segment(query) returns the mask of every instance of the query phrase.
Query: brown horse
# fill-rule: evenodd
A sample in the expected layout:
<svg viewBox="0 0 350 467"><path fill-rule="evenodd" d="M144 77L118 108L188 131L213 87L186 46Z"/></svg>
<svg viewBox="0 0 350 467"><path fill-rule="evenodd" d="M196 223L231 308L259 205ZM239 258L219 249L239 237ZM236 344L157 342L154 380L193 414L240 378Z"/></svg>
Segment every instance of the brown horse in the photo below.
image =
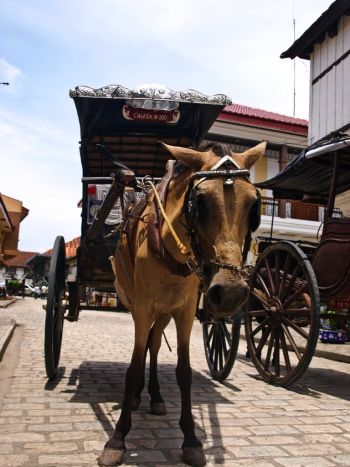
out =
<svg viewBox="0 0 350 467"><path fill-rule="evenodd" d="M250 167L265 153L266 141L240 154L228 152L222 153L215 146L202 151L163 145L176 160L158 188L159 195L164 204L169 223L164 222L155 201L155 194L149 194L143 207L136 205L128 219L128 235L124 233L119 241L113 266L116 273L116 288L119 298L131 310L135 325L134 348L130 365L126 373L125 392L121 413L112 437L106 444L98 462L101 467L121 465L125 448L124 440L131 427L131 411L138 407L144 383L145 359L148 348L150 353L150 378L148 386L151 402L151 413L161 415L166 413L157 378L157 356L161 343L162 333L172 317L176 323L178 360L176 375L181 395L181 414L179 424L184 435L183 450L184 461L190 465L200 466L206 463L201 443L196 435L191 408L191 372L189 352L190 335L196 311L200 286L205 287L206 294L212 313L220 316L227 315L232 316L248 298L248 288L241 275L242 253L246 239L250 237L252 212L258 203L258 192L248 178ZM172 227L182 243L176 241Z"/></svg>

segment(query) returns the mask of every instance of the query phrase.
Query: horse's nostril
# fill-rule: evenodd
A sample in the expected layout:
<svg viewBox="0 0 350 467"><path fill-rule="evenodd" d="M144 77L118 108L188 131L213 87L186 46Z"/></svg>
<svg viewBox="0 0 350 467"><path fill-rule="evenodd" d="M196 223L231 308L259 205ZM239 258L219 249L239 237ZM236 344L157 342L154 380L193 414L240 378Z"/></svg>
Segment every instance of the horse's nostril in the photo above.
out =
<svg viewBox="0 0 350 467"><path fill-rule="evenodd" d="M249 287L245 284L240 284L233 287L226 286L222 284L215 284L210 286L207 293L207 298L209 303L214 310L223 312L235 310L236 308L240 306L247 300L249 293Z"/></svg>
<svg viewBox="0 0 350 467"><path fill-rule="evenodd" d="M213 285L215 286L211 286L208 291L208 299L210 304L215 307L220 307L222 303L222 287L219 285Z"/></svg>

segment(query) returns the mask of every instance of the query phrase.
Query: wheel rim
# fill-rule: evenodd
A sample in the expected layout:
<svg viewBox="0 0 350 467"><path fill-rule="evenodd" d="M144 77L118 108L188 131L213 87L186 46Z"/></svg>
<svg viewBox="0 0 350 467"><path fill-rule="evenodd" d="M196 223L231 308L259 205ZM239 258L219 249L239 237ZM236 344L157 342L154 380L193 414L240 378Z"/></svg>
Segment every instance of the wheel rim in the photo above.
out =
<svg viewBox="0 0 350 467"><path fill-rule="evenodd" d="M245 324L247 341L250 354L255 365L265 381L274 384L287 386L296 381L306 370L311 360L318 340L319 324L319 310L320 302L316 279L311 266L303 252L296 246L287 242L273 244L260 257L252 274L250 282L251 294L245 309Z"/></svg>
<svg viewBox="0 0 350 467"><path fill-rule="evenodd" d="M216 320L212 319L209 319L202 324L204 345L207 362L211 374L213 378L219 381L222 381L227 378L230 373L234 363L237 353L240 334L241 314L239 311L233 318L221 318Z"/></svg>

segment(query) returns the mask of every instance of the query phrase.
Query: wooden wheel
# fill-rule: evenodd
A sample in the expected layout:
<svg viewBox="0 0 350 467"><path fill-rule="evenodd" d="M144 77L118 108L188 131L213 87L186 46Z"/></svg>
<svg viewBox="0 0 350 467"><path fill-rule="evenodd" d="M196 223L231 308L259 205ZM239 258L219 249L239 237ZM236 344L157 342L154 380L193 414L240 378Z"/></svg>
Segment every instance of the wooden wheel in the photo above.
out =
<svg viewBox="0 0 350 467"><path fill-rule="evenodd" d="M300 378L307 368L312 358L318 339L320 320L319 314L320 306L319 292L315 275L310 263L300 248L289 242L277 242L266 249L259 258L250 278L250 296L245 307L245 330L249 353L257 369L265 381L271 384L283 386L288 386Z"/></svg>
<svg viewBox="0 0 350 467"><path fill-rule="evenodd" d="M54 378L57 372L59 362L61 347L65 308L64 300L65 296L65 271L66 267L65 248L64 237L58 236L55 241L52 253L49 272L47 302L46 306L45 339L44 347L45 353L45 364L47 376L50 379Z"/></svg>
<svg viewBox="0 0 350 467"><path fill-rule="evenodd" d="M222 382L229 376L235 361L237 353L240 336L241 317L242 317L240 310L233 318L227 318L213 319L208 316L202 323L203 338L206 358L211 375L214 379Z"/></svg>

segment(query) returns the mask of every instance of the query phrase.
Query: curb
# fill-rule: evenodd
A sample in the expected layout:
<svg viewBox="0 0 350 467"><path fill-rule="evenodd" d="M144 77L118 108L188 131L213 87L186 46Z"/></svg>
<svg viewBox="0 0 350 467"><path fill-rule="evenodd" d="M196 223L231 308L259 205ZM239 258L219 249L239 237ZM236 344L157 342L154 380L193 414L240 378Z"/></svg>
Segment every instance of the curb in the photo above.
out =
<svg viewBox="0 0 350 467"><path fill-rule="evenodd" d="M330 351L318 349L316 348L314 355L318 357L321 357L330 360L346 363L350 363L350 355L346 355ZM346 344L343 344L345 348L343 349L346 350Z"/></svg>
<svg viewBox="0 0 350 467"><path fill-rule="evenodd" d="M16 322L12 319L8 325L6 325L6 329L0 340L0 361L1 361L14 332L16 326Z"/></svg>
<svg viewBox="0 0 350 467"><path fill-rule="evenodd" d="M15 303L16 299L14 297L13 299L7 300L1 300L0 303L0 308L6 308L12 304Z"/></svg>

